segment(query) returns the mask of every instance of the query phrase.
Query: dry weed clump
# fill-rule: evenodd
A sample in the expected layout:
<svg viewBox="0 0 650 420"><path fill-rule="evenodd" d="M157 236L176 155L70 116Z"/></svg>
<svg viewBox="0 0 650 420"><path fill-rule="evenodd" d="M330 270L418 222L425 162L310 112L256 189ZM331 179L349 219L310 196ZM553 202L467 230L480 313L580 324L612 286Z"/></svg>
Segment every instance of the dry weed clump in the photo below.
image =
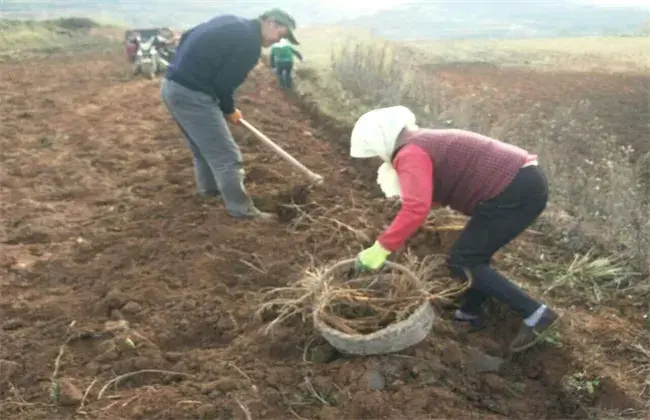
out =
<svg viewBox="0 0 650 420"><path fill-rule="evenodd" d="M645 291L649 289L637 283L641 273L631 271L627 266L614 258L598 257L593 249L584 254L576 254L571 262L561 264L551 261L542 261L534 266L522 264L520 268L521 272L532 278L539 280L544 294L550 294L560 298L569 296L578 295L582 299L596 303L601 303L635 291Z"/></svg>
<svg viewBox="0 0 650 420"><path fill-rule="evenodd" d="M391 106L400 104L411 107L418 116L427 120L435 119L439 113L440 107L440 85L432 82L432 78L424 79L419 75L417 59L418 53L414 50L402 45L398 46L388 42L382 44L376 43L350 42L337 49L332 50L331 66L332 74L336 82L346 91L372 107Z"/></svg>
<svg viewBox="0 0 650 420"><path fill-rule="evenodd" d="M439 256L430 256L420 261L408 253L405 257L407 261L406 266L390 263L383 270L371 273L361 272L352 267L355 259L341 261L329 267L310 267L300 279L286 287L274 288L263 291L263 302L257 312L259 317L272 311L274 318L264 329L264 333L270 333L274 328L293 317L301 317L302 321L312 317L316 317L330 327L347 334L366 335L383 329L392 324L405 320L418 308L427 301L447 300L465 291L469 284L462 284L448 276L443 258Z"/></svg>

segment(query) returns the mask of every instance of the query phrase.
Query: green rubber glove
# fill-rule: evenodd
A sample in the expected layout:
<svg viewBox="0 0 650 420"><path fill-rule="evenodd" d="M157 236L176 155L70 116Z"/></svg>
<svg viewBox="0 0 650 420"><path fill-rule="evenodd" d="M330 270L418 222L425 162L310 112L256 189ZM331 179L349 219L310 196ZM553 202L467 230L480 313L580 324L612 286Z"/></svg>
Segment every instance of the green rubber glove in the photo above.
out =
<svg viewBox="0 0 650 420"><path fill-rule="evenodd" d="M357 267L361 269L376 270L383 266L387 258L391 252L382 247L380 243L376 241L372 246L364 250L358 254L357 261Z"/></svg>

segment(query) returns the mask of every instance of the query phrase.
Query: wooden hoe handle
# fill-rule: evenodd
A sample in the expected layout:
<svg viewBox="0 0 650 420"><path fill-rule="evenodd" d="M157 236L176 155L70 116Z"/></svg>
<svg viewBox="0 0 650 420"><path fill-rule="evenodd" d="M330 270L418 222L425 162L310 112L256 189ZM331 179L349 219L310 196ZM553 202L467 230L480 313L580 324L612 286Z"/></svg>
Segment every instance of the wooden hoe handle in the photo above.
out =
<svg viewBox="0 0 650 420"><path fill-rule="evenodd" d="M314 184L321 184L323 180L323 177L313 172L276 144L269 138L245 120L243 118L238 121L280 156L290 163L296 168L303 172Z"/></svg>

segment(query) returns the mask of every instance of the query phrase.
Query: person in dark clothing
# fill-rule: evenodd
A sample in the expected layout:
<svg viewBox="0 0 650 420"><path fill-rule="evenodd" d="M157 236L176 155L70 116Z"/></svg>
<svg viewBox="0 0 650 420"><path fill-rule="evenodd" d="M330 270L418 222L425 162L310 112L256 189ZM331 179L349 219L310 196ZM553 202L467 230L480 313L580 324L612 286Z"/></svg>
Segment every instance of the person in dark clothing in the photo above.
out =
<svg viewBox="0 0 650 420"><path fill-rule="evenodd" d="M301 62L305 62L301 53L292 46L285 38L271 47L270 56L270 67L276 71L281 86L288 89L292 89L292 73L294 56L298 58Z"/></svg>
<svg viewBox="0 0 650 420"><path fill-rule="evenodd" d="M523 321L519 334L510 345L511 352L519 352L529 348L550 332L559 317L555 311L538 302L490 266L493 255L527 228L546 208L548 197L547 179L538 165L537 156L513 145L470 131L451 129L423 129L416 126L414 114L406 107L396 106L371 111L360 117L351 134L350 155L355 158L380 157L384 162L378 172L378 181L386 197L397 196L403 201L400 211L391 225L380 235L372 246L358 254L358 267L372 270L380 268L391 253L400 248L427 218L430 208L435 204L447 206L470 217L462 233L449 252L447 264L453 276L471 281L460 308L454 315L455 321L468 324L472 329L481 328L482 306L489 296L496 298L521 314Z"/></svg>
<svg viewBox="0 0 650 420"><path fill-rule="evenodd" d="M243 165L241 153L230 132L226 119L232 124L237 124L242 117L234 102L234 91L241 85L260 59L262 47L268 47L286 37L294 44L298 43L293 33L296 27L295 20L287 13L279 9L271 9L256 19L248 19L231 15L218 16L191 29L184 33L161 86L161 96L166 107L182 131L193 155L195 176L198 191L201 196L221 196L229 213L236 218L272 219L274 215L258 211L245 189Z"/></svg>

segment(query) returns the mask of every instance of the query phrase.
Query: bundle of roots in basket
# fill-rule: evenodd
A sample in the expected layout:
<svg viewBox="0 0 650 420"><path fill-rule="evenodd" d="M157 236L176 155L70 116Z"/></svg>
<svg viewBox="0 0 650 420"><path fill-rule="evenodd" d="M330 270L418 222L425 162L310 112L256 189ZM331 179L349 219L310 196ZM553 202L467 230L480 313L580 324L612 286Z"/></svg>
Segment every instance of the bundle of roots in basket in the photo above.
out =
<svg viewBox="0 0 650 420"><path fill-rule="evenodd" d="M403 255L411 272L393 269L389 272L358 275L355 269L328 274L328 267L311 267L299 279L284 287L274 287L262 291L262 303L256 314L261 318L270 321L264 329L267 334L277 326L292 318L299 317L303 319L309 316L317 317L332 328L348 334L367 334L384 329L389 325L406 319L420 306L426 301L432 302L449 299L462 293L469 285L468 281L463 284L447 275L444 256L430 255L423 259L419 259L407 252Z"/></svg>
<svg viewBox="0 0 650 420"><path fill-rule="evenodd" d="M428 299L425 293L409 276L401 274L386 274L382 273L348 280L337 284L327 281L325 289L318 295L318 305L314 314L331 327L345 333L352 334L368 334L378 331L407 318Z"/></svg>

